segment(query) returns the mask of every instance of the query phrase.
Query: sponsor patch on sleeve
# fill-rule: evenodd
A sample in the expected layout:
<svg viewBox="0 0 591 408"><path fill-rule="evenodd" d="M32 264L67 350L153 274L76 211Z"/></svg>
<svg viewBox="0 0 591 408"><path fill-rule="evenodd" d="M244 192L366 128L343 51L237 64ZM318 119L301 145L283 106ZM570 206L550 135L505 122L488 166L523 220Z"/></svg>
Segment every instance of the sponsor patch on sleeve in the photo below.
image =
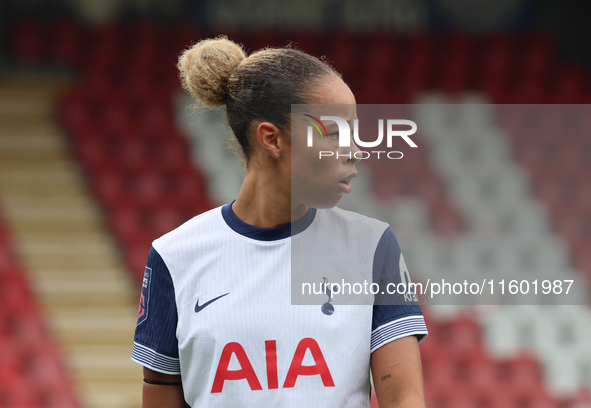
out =
<svg viewBox="0 0 591 408"><path fill-rule="evenodd" d="M147 319L148 315L148 310L150 287L151 277L152 273L152 269L146 266L144 273L140 298L138 313L137 322L137 326L143 322Z"/></svg>
<svg viewBox="0 0 591 408"><path fill-rule="evenodd" d="M419 302L416 293L416 288L412 284L411 278L402 253L400 253L399 262L399 270L401 282L405 288L404 293L404 298L405 302Z"/></svg>

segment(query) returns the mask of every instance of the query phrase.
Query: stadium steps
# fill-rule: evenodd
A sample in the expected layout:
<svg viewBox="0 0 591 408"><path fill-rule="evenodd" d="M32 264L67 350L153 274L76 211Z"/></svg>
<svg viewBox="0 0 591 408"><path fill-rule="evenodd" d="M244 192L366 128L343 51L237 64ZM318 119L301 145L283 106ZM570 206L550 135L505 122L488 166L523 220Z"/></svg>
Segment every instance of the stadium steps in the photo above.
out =
<svg viewBox="0 0 591 408"><path fill-rule="evenodd" d="M120 263L117 247L104 229L100 211L86 190L84 178L69 155L66 139L53 122L53 101L66 84L64 80L50 76L32 76L7 78L0 85L0 184L0 195L6 218L24 263L31 272L31 282L50 320L49 325L61 345L86 407L139 407L141 398L141 367L131 362L130 357L137 307L136 290Z"/></svg>

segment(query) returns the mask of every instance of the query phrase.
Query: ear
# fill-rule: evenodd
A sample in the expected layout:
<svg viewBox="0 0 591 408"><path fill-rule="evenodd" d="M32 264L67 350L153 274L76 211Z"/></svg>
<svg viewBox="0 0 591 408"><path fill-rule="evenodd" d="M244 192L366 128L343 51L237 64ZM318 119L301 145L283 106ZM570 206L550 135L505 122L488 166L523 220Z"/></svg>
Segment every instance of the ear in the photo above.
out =
<svg viewBox="0 0 591 408"><path fill-rule="evenodd" d="M281 152L285 149L284 142L283 138L281 137L280 130L276 126L269 122L262 122L258 124L256 129L257 139L260 146L273 158L277 159L281 156Z"/></svg>

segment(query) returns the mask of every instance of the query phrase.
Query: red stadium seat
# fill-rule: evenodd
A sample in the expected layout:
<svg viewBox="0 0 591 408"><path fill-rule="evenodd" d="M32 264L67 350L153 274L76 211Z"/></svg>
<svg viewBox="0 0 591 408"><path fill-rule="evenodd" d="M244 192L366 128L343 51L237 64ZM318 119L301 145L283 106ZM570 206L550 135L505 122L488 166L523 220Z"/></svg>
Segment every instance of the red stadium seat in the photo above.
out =
<svg viewBox="0 0 591 408"><path fill-rule="evenodd" d="M381 73L374 73L371 75L366 75L365 79L361 85L361 88L356 99L358 99L358 103L384 104L389 102L390 92L388 89L389 76Z"/></svg>
<svg viewBox="0 0 591 408"><path fill-rule="evenodd" d="M447 396L450 392L455 393L456 386L455 375L455 365L451 360L443 358L438 358L440 359L423 364L423 371L425 386L425 390L429 390L429 394L434 397L438 397Z"/></svg>
<svg viewBox="0 0 591 408"><path fill-rule="evenodd" d="M560 210L556 212L554 219L554 227L555 231L565 239L568 243L573 244L581 238L582 234L582 225L579 214L568 211L560 211Z"/></svg>
<svg viewBox="0 0 591 408"><path fill-rule="evenodd" d="M342 74L344 78L353 78L353 73L356 69L358 62L355 57L355 42L343 41L340 37L336 39L335 49L331 51L331 56L335 68Z"/></svg>
<svg viewBox="0 0 591 408"><path fill-rule="evenodd" d="M468 377L466 382L474 391L476 393L484 399L490 400L502 387L498 380L497 367L495 363L492 360L488 359L487 360L473 361L468 366Z"/></svg>
<svg viewBox="0 0 591 408"><path fill-rule="evenodd" d="M45 39L46 37L44 24L39 21L28 19L20 19L13 23L14 24L12 37L13 41L12 46L14 55L17 61L26 63L39 62L45 57L46 46Z"/></svg>
<svg viewBox="0 0 591 408"><path fill-rule="evenodd" d="M124 243L135 242L139 240L142 241L145 234L145 226L142 222L141 215L137 209L132 209L129 207L122 207L124 208L116 209L110 213L108 222L111 231Z"/></svg>
<svg viewBox="0 0 591 408"><path fill-rule="evenodd" d="M38 406L38 402L35 397L35 396L31 391L29 384L25 380L20 379L13 385L8 390L6 400L6 407L32 408L36 408Z"/></svg>
<svg viewBox="0 0 591 408"><path fill-rule="evenodd" d="M541 381L542 377L541 370L534 356L526 353L523 353L511 360L501 363L500 368L500 379L510 391L513 395L527 397L538 394L545 389Z"/></svg>
<svg viewBox="0 0 591 408"><path fill-rule="evenodd" d="M565 404L570 407L578 407L591 406L591 387L587 386L588 387L582 387L573 395L568 398Z"/></svg>
<svg viewBox="0 0 591 408"><path fill-rule="evenodd" d="M125 259L126 265L132 276L138 282L142 282L147 257L150 249L150 243L146 242L139 244L128 247L125 251Z"/></svg>
<svg viewBox="0 0 591 408"><path fill-rule="evenodd" d="M16 261L11 243L7 241L0 241L0 265L1 265L7 268L15 266L17 262Z"/></svg>
<svg viewBox="0 0 591 408"><path fill-rule="evenodd" d="M585 213L590 199L589 194L585 189L588 182L579 180L577 176L563 176L551 174L544 176L544 172L539 172L534 178L535 191L537 196L547 205L554 215L555 218L559 217L561 218L570 214L575 215Z"/></svg>
<svg viewBox="0 0 591 408"><path fill-rule="evenodd" d="M57 61L61 63L67 63L77 67L80 62L80 60L82 49L82 43L84 40L84 35L83 30L74 20L62 20L55 23L54 32L51 44L53 44L52 57Z"/></svg>
<svg viewBox="0 0 591 408"><path fill-rule="evenodd" d="M312 29L308 30L298 30L293 37L296 47L301 50L312 55L318 56L324 52L320 50L321 44L317 40L320 33Z"/></svg>
<svg viewBox="0 0 591 408"><path fill-rule="evenodd" d="M105 69L113 68L117 65L120 58L120 52L123 50L122 45L122 31L116 24L107 24L98 27L92 31L92 51L85 55L84 65L84 69L96 69L100 68Z"/></svg>
<svg viewBox="0 0 591 408"><path fill-rule="evenodd" d="M128 207L132 205L134 201L133 192L128 188L122 175L112 172L103 172L105 173L95 175L93 183L93 190L97 198L109 209L114 209Z"/></svg>
<svg viewBox="0 0 591 408"><path fill-rule="evenodd" d="M460 232L463 228L463 224L460 214L451 205L444 201L440 201L432 204L431 208L432 226L436 233L446 236L454 236Z"/></svg>
<svg viewBox="0 0 591 408"><path fill-rule="evenodd" d="M77 144L75 151L78 158L85 168L91 172L103 172L103 171L113 167L113 164L107 146L109 145L107 141L96 138L88 138L90 139Z"/></svg>
<svg viewBox="0 0 591 408"><path fill-rule="evenodd" d="M526 48L524 59L523 70L524 77L530 75L541 78L546 78L552 66L551 55L550 50L544 47L534 46Z"/></svg>
<svg viewBox="0 0 591 408"><path fill-rule="evenodd" d="M557 96L562 103L583 103L589 91L585 75L581 67L572 65L574 66L565 66L562 70L558 83L558 89L556 90Z"/></svg>
<svg viewBox="0 0 591 408"><path fill-rule="evenodd" d="M377 77L383 79L387 78L395 68L397 62L396 57L396 50L393 42L386 38L382 41L373 40L367 59L372 62L368 67L368 72L366 73L366 77Z"/></svg>
<svg viewBox="0 0 591 408"><path fill-rule="evenodd" d="M143 22L132 28L130 35L131 39L130 42L141 49L158 54L162 45L168 45L165 43L161 43L167 31L160 27L149 22ZM153 49L153 51L148 51L149 49Z"/></svg>
<svg viewBox="0 0 591 408"><path fill-rule="evenodd" d="M586 236L578 239L572 244L573 252L572 250L573 265L576 269L582 272L586 277L589 284L589 289L591 292L591 253L588 248L591 248L591 236Z"/></svg>
<svg viewBox="0 0 591 408"><path fill-rule="evenodd" d="M509 78L511 65L511 57L509 49L506 47L496 46L498 47L491 47L485 51L483 67L484 71L482 79L480 83L483 90L485 90L487 94L492 96L495 101L500 97L504 97L507 91L507 87L509 82Z"/></svg>
<svg viewBox="0 0 591 408"><path fill-rule="evenodd" d="M520 408L521 406L517 400L513 396L509 395L497 394L494 397L487 401L487 408Z"/></svg>
<svg viewBox="0 0 591 408"><path fill-rule="evenodd" d="M155 237L160 236L180 226L184 222L187 220L183 217L181 212L175 209L160 209L160 210L152 214L152 230Z"/></svg>
<svg viewBox="0 0 591 408"><path fill-rule="evenodd" d="M171 47L180 53L180 51L186 49L191 45L197 42L203 38L208 38L208 33L204 32L202 28L201 29L192 24L187 23L183 24L181 23L175 31L171 35Z"/></svg>
<svg viewBox="0 0 591 408"><path fill-rule="evenodd" d="M160 199L164 194L165 187L164 189L163 179L161 175L157 173L151 173L147 172L136 176L134 183L134 191L135 195L134 199L139 203L153 203Z"/></svg>
<svg viewBox="0 0 591 408"><path fill-rule="evenodd" d="M146 160L146 148L145 144L142 140L134 138L122 139L117 141L115 149L116 151L116 157L114 158L116 162L116 166L121 172L128 173L142 167L142 166Z"/></svg>

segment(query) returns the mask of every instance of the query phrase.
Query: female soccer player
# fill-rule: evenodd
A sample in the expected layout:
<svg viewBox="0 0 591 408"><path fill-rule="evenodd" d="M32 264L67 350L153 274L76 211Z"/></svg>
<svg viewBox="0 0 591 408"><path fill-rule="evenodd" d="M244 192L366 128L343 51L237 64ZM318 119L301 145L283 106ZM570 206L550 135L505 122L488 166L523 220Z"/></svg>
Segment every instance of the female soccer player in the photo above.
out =
<svg viewBox="0 0 591 408"><path fill-rule="evenodd" d="M349 122L354 118L355 98L338 73L321 60L291 48L264 49L247 56L239 45L223 37L200 41L181 55L178 65L184 87L205 107L226 106L227 117L239 146L239 152L246 165L245 180L235 201L202 214L153 242L145 271L132 359L144 366L143 408L220 407L370 407L370 367L380 407L424 407L421 365L418 343L428 333L416 298L407 298L400 304L337 305L328 289L326 302L321 305L291 305L291 283L292 241L300 236L303 242L318 242L318 252L341 254L330 261L365 270L379 284L407 282L408 272L395 237L386 223L336 208L343 194L351 192L351 180L355 177L356 145L340 147L334 129L325 138L317 137L310 148L304 138L291 134L291 104L321 104L333 107ZM319 160L319 150L340 152L339 159Z"/></svg>

